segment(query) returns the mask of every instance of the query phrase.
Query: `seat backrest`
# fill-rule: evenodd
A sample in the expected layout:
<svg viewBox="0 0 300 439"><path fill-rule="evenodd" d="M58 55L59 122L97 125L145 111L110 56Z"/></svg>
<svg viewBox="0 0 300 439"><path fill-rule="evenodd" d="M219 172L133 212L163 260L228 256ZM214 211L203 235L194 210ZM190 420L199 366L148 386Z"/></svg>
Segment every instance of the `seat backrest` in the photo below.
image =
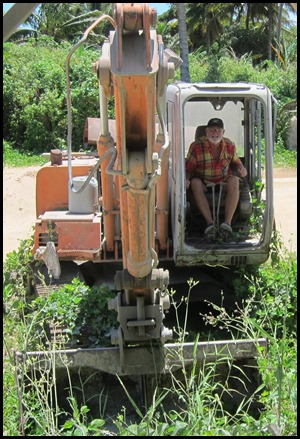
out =
<svg viewBox="0 0 300 439"><path fill-rule="evenodd" d="M197 127L195 131L195 141L196 141L201 137L202 137L206 135L205 128L206 130L206 125L201 125Z"/></svg>

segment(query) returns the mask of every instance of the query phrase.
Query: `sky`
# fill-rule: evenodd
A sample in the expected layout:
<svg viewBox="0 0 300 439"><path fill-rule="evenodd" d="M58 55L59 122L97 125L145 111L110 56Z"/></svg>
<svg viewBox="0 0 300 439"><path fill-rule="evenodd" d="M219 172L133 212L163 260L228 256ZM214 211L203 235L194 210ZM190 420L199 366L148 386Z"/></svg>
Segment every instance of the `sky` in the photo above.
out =
<svg viewBox="0 0 300 439"><path fill-rule="evenodd" d="M159 15L169 9L169 4L165 3L149 3L150 8L151 7L155 7L157 10L157 14ZM3 12L5 12L15 3L3 3Z"/></svg>
<svg viewBox="0 0 300 439"><path fill-rule="evenodd" d="M169 9L169 4L165 3L149 3L149 7L155 7L157 11L157 14L158 16L164 12ZM3 3L3 14L7 12L14 4L15 3ZM20 25L19 28L22 28L27 27L25 28L31 27L28 25Z"/></svg>
<svg viewBox="0 0 300 439"><path fill-rule="evenodd" d="M149 3L150 8L151 7L155 7L157 10L157 15L159 15L166 11L170 8L170 4L166 3ZM3 3L3 12L5 12L15 3ZM290 14L290 19L294 21L296 25L297 16L296 13Z"/></svg>
<svg viewBox="0 0 300 439"><path fill-rule="evenodd" d="M150 8L151 7L155 7L157 11L157 15L161 15L160 14L165 12L166 11L170 8L170 4L164 3L149 3Z"/></svg>
<svg viewBox="0 0 300 439"><path fill-rule="evenodd" d="M3 13L7 12L8 9L10 9L10 7L15 3L3 3Z"/></svg>

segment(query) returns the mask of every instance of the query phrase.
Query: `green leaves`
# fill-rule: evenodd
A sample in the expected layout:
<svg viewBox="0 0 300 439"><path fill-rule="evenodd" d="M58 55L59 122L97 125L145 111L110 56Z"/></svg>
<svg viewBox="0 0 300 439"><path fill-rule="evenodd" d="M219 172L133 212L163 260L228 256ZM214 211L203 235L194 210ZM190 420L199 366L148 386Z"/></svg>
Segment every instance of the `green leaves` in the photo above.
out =
<svg viewBox="0 0 300 439"><path fill-rule="evenodd" d="M46 326L50 324L59 325L64 328L64 333L68 335L68 343L73 346L89 343L89 347L110 345L110 330L117 326L117 316L116 312L112 310L108 310L108 299L114 297L114 293L111 292L108 287L104 286L90 288L77 278L74 278L71 284L66 284L58 290L53 290L50 295L36 298L30 305L35 314L39 314L38 325L43 321ZM27 315L29 319L34 319L34 316Z"/></svg>
<svg viewBox="0 0 300 439"><path fill-rule="evenodd" d="M20 45L9 43L5 44L5 57L3 79L4 138L23 151L38 153L47 152L54 148L66 149L67 143L66 73L65 64L71 45L66 43L59 44L55 43L50 44L51 38L47 36L47 40L40 43L33 42ZM82 145L83 130L86 117L99 117L98 88L97 77L91 71L91 64L99 57L99 53L89 48L80 54L75 53L71 65L71 84L72 104L74 109L73 116L73 149L78 150Z"/></svg>

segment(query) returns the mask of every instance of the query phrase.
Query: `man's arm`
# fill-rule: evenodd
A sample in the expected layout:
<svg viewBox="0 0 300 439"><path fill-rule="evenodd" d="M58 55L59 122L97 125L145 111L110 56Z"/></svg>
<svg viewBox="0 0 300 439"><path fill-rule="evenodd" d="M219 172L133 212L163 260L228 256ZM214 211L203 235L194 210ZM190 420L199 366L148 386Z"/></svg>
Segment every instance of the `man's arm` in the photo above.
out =
<svg viewBox="0 0 300 439"><path fill-rule="evenodd" d="M232 166L236 169L237 172L239 177L243 177L242 178L247 176L247 171L242 162L240 158L236 157L236 159L232 162Z"/></svg>
<svg viewBox="0 0 300 439"><path fill-rule="evenodd" d="M247 176L247 171L243 164L241 160L238 156L236 151L236 147L234 143L233 142L234 152L233 157L231 163L231 167L235 169L238 174L238 176L242 178L246 176Z"/></svg>
<svg viewBox="0 0 300 439"><path fill-rule="evenodd" d="M195 155L194 146L196 143L197 142L192 142L189 148L186 158L186 170L185 168L186 174L186 188L187 190L190 186L190 178L192 177L193 173L191 170L192 169L194 170L196 166L196 159ZM188 167L190 170L190 171L187 169Z"/></svg>
<svg viewBox="0 0 300 439"><path fill-rule="evenodd" d="M190 172L186 171L186 188L187 190L190 186L190 179L192 175Z"/></svg>

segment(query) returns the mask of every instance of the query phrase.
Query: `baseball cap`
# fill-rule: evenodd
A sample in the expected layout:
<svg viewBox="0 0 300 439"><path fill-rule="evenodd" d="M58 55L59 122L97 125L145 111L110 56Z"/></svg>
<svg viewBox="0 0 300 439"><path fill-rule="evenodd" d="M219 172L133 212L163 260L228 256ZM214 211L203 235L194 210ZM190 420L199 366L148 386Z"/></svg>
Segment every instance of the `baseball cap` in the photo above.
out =
<svg viewBox="0 0 300 439"><path fill-rule="evenodd" d="M221 128L224 128L224 124L222 120L218 118L214 118L210 119L207 125L207 127L217 126Z"/></svg>

